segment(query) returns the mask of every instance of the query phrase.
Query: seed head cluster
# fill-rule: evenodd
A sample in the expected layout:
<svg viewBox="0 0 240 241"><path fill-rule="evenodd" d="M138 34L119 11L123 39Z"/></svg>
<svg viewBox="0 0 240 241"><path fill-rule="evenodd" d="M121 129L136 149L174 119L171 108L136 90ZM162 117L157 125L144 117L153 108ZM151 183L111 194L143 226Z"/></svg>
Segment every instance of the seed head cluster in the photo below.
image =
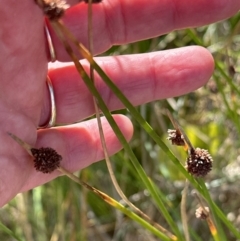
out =
<svg viewBox="0 0 240 241"><path fill-rule="evenodd" d="M204 149L197 148L193 150L191 150L186 162L186 167L189 173L196 177L203 177L207 175L212 169L212 163L213 161L211 156L208 151Z"/></svg>
<svg viewBox="0 0 240 241"><path fill-rule="evenodd" d="M71 6L67 4L65 0L35 0L42 8L45 15L51 20L57 20L63 16L65 12L65 10L69 8ZM92 3L98 3L102 2L102 0L92 0ZM82 0L86 3L89 3L89 0Z"/></svg>
<svg viewBox="0 0 240 241"><path fill-rule="evenodd" d="M57 20L63 16L66 9L70 7L67 3L66 5L66 1L62 0L43 0L43 6L42 6L44 14L51 20Z"/></svg>
<svg viewBox="0 0 240 241"><path fill-rule="evenodd" d="M168 131L168 135L167 139L171 141L172 145L183 146L185 146L184 138L180 131L178 130L173 130L169 129Z"/></svg>
<svg viewBox="0 0 240 241"><path fill-rule="evenodd" d="M43 147L39 149L33 148L32 147L31 152L35 159L34 160L34 166L36 170L45 173L50 173L57 169L60 165L60 161L62 160L62 156L57 153L54 149L48 147L44 148Z"/></svg>

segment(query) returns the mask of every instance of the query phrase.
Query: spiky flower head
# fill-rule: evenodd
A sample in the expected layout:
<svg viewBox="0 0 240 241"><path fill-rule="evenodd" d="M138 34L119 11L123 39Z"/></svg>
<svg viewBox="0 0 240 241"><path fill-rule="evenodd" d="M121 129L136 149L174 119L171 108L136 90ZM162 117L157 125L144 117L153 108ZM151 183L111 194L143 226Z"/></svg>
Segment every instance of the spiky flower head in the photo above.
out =
<svg viewBox="0 0 240 241"><path fill-rule="evenodd" d="M184 138L180 131L178 130L174 130L168 129L168 135L167 139L171 141L172 145L185 146L185 143Z"/></svg>
<svg viewBox="0 0 240 241"><path fill-rule="evenodd" d="M43 0L43 6L42 6L44 14L51 20L57 20L63 16L66 9L70 7L71 6L67 4L66 1L62 0Z"/></svg>
<svg viewBox="0 0 240 241"><path fill-rule="evenodd" d="M191 150L186 162L186 167L189 173L196 177L203 177L207 175L212 169L212 163L213 161L211 156L208 151L204 149L197 148L193 150Z"/></svg>
<svg viewBox="0 0 240 241"><path fill-rule="evenodd" d="M39 149L33 148L32 147L31 152L35 159L34 160L34 166L36 170L45 173L50 173L57 169L60 165L60 161L62 160L62 156L57 153L54 149L48 147L44 148L43 147Z"/></svg>

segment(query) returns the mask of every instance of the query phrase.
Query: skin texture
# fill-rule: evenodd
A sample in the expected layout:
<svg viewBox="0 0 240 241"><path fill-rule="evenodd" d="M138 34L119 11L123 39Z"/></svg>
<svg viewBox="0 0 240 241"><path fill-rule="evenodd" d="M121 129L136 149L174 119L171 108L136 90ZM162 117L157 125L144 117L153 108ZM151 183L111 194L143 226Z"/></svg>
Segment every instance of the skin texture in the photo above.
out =
<svg viewBox="0 0 240 241"><path fill-rule="evenodd" d="M62 165L70 171L75 171L85 167L103 158L96 120L82 122L78 124L37 131L36 127L46 122L50 114L48 92L46 86L46 78L47 72L52 80L56 96L57 112L57 123L70 123L82 120L94 112L91 95L88 91L72 66L48 71L47 66L49 59L44 32L44 18L40 9L32 0L19 1L11 0L6 1L0 0L0 37L1 41L0 48L0 127L0 165L0 206L4 205L18 193L50 181L59 175L57 171L48 175L36 172L31 159L26 152L5 133L10 131L34 147L50 146L63 156ZM127 43L160 35L176 29L204 25L230 17L240 9L240 0L196 0L192 3L186 0L181 1L153 0L150 5L148 0L104 0L103 3L94 6L93 20L94 28L94 53L100 53L113 45ZM181 95L193 91L205 84L212 74L214 66L213 60L208 51L203 48L195 46L184 48L139 55L96 58L100 65L121 89L133 104L137 105L159 99ZM83 3L76 5L76 1L70 1L71 7L66 13L63 20L83 44L87 44L87 5ZM96 86L111 110L122 108L119 102L104 85L100 79L96 79ZM104 118L103 125L109 153L113 154L120 150L121 146ZM121 115L113 116L129 141L133 132L132 124L127 118ZM59 61L69 61L68 57L54 34L50 28ZM82 60L83 65L88 68L87 62Z"/></svg>

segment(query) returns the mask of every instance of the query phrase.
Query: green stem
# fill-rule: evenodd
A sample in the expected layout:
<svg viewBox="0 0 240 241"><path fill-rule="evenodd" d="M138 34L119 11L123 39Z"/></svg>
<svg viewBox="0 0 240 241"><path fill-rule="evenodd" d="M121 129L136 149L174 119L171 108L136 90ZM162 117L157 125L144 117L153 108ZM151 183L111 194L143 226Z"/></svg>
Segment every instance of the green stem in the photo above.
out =
<svg viewBox="0 0 240 241"><path fill-rule="evenodd" d="M119 210L123 213L125 214L133 220L137 222L148 230L155 235L160 238L164 241L171 241L178 240L175 238L170 238L168 237L149 223L140 217L130 210L125 207L114 199L97 189L84 182L78 178L78 177L71 173L69 171L62 167L59 167L58 170L62 173L67 176L72 180L77 183L83 186L100 197L103 200L110 205Z"/></svg>
<svg viewBox="0 0 240 241"><path fill-rule="evenodd" d="M62 40L67 52L68 52L72 59L76 67L84 82L93 96L97 99L98 105L102 111L109 123L124 148L133 164L142 180L149 191L149 192L155 201L157 205L162 212L163 215L170 226L175 233L179 240L183 240L180 232L176 224L170 215L161 199L159 197L157 191L154 187L151 182L148 178L144 170L138 161L132 150L121 131L112 116L110 112L94 84L89 77L78 60L78 59L67 42L63 34L62 29L63 25L58 22L52 22L53 27L61 40ZM148 123L146 124L151 128ZM67 33L67 35L71 33Z"/></svg>

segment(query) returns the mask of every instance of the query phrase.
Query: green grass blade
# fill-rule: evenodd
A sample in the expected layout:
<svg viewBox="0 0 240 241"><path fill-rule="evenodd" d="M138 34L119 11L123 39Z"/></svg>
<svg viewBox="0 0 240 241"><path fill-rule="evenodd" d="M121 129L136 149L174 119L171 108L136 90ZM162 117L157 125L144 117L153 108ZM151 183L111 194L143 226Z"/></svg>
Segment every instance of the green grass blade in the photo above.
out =
<svg viewBox="0 0 240 241"><path fill-rule="evenodd" d="M133 212L126 208L121 204L113 199L108 198L107 202L114 207L119 210L126 215L141 225L155 235L160 238L164 241L172 241L177 239L172 239L168 237L153 226L137 215ZM105 198L104 199L105 201Z"/></svg>
<svg viewBox="0 0 240 241"><path fill-rule="evenodd" d="M23 240L19 238L16 234L7 227L0 222L0 230L1 230L6 233L13 238L19 241L23 241Z"/></svg>
<svg viewBox="0 0 240 241"><path fill-rule="evenodd" d="M204 196L208 202L215 215L215 217L218 216L222 221L234 235L238 238L240 238L240 233L232 224L226 217L219 208L213 201L210 196L209 192L204 182L200 178L199 182L201 185L203 189L204 194L205 194ZM220 223L218 220L214 220L217 222L218 230L220 234L220 240L227 240Z"/></svg>
<svg viewBox="0 0 240 241"><path fill-rule="evenodd" d="M57 34L58 34L71 58L75 65L77 70L91 93L97 100L99 108L101 109L113 130L126 151L129 157L136 169L139 175L142 179L156 203L159 208L164 208L163 214L166 220L179 239L182 240L180 231L170 215L167 211L161 200L158 195L157 192L145 173L144 169L142 167L139 163L131 148L112 116L110 112L98 91L95 86L93 82L89 77L82 66L79 62L77 56L73 52L68 42L64 36L63 32L66 30L67 36L73 37L77 45L79 44L68 30L61 23L57 22L52 23L55 28ZM92 67L94 68L94 64ZM89 54L88 52L85 53Z"/></svg>
<svg viewBox="0 0 240 241"><path fill-rule="evenodd" d="M92 82L85 72L85 74L81 76L83 78L85 83L93 95L97 98L99 106L107 119L113 130L119 139L133 164L136 170L155 201L157 205L161 211L166 220L173 230L175 233L177 237L181 239L181 234L176 224L165 207L165 206L161 199L160 199L157 191L152 184L141 165L139 163L130 146L123 135L121 131L117 125L106 105L97 90Z"/></svg>
<svg viewBox="0 0 240 241"><path fill-rule="evenodd" d="M142 117L138 112L136 109L111 80L100 67L94 60L91 64L94 68L102 78L104 81L113 92L120 100L138 122L141 126L149 135L163 150L179 169L183 174L191 183L208 201L213 203L212 199L206 197L206 193L203 191L202 186L200 186L198 182L189 174L176 157L161 139L158 135L152 128ZM240 237L240 234L233 225L233 224L229 222L224 214L219 210L220 211L216 213L221 220L226 224L227 222L228 226L231 226L231 229L236 237Z"/></svg>

